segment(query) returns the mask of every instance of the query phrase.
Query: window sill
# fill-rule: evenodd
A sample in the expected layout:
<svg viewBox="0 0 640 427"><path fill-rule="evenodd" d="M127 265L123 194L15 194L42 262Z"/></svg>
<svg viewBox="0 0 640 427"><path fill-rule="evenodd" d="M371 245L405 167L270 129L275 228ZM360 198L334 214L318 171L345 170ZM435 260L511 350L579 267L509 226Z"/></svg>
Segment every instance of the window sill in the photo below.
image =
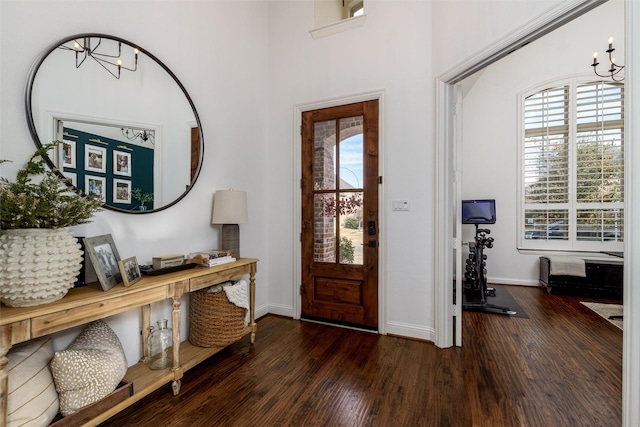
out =
<svg viewBox="0 0 640 427"><path fill-rule="evenodd" d="M310 33L313 39L317 39L340 33L351 29L356 28L363 26L366 19L366 15L361 15L361 16L345 19L341 21L318 28L311 30Z"/></svg>
<svg viewBox="0 0 640 427"><path fill-rule="evenodd" d="M543 249L529 249L517 248L518 252L523 255L546 256L552 255L553 256L572 256L592 260L624 260L622 258L596 251L577 251L565 250Z"/></svg>

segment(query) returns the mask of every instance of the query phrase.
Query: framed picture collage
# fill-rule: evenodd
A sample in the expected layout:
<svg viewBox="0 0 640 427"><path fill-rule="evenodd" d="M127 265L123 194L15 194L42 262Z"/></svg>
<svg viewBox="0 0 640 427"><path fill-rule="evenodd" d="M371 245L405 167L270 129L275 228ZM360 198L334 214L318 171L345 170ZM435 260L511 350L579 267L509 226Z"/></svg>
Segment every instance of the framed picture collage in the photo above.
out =
<svg viewBox="0 0 640 427"><path fill-rule="evenodd" d="M126 210L133 210L137 208L132 200L132 192L134 188L139 188L146 192L153 192L153 150L148 149L71 129L65 128L63 143L58 146L63 174L70 183L81 190L86 194L94 197L107 205ZM134 166L140 169L135 171Z"/></svg>

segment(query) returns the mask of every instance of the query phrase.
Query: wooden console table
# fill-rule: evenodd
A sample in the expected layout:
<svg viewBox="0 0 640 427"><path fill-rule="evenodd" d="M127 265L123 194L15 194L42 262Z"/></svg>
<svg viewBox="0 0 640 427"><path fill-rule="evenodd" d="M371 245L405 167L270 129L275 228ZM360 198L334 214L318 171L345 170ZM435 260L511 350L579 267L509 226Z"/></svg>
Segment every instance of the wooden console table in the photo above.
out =
<svg viewBox="0 0 640 427"><path fill-rule="evenodd" d="M224 348L220 347L205 348L193 346L188 341L180 342L180 299L185 294L246 275L250 276L250 321L243 335L251 334L251 342L254 342L257 329L255 321L255 277L258 259L240 258L235 262L207 268L200 267L159 276L145 276L130 287L119 285L105 292L89 286L71 289L65 297L58 301L36 307L14 308L2 306L0 316L0 427L5 427L7 422L7 401L8 379L6 355L12 345L81 325L136 308L142 308L142 337L143 359L128 369L124 380L133 384L133 395L92 420L88 425L97 425L171 381L174 394L179 394L180 381L186 371ZM148 356L147 340L150 326L150 304L172 298L173 367L162 370L150 370L146 363Z"/></svg>

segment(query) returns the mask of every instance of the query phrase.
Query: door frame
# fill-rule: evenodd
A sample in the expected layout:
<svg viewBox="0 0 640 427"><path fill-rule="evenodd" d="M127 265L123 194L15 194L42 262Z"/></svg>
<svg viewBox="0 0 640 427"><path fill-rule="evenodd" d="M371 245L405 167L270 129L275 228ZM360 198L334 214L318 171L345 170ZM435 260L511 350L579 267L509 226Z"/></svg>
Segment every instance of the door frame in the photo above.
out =
<svg viewBox="0 0 640 427"><path fill-rule="evenodd" d="M384 90L368 92L316 102L297 105L294 108L293 130L294 134L293 158L294 168L293 197L294 204L293 233L294 262L293 267L293 319L301 319L301 296L300 291L302 270L301 265L301 217L302 213L301 206L302 201L301 180L302 176L301 165L301 148L302 140L301 129L303 112L378 99L378 112L379 116L378 125L378 171L383 180L378 189L378 212L379 234L378 239L379 243L378 260L378 334L386 334L386 270L385 266L386 252L386 227L384 206L385 202L384 192L385 156L386 151L384 141L385 137L384 126Z"/></svg>

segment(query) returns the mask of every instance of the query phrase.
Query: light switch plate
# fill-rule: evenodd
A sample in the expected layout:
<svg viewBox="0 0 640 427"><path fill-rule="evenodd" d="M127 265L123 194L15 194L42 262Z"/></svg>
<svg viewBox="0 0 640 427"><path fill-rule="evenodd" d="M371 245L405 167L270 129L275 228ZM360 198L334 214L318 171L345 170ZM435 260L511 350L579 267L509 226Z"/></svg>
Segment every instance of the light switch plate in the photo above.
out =
<svg viewBox="0 0 640 427"><path fill-rule="evenodd" d="M392 210L395 211L409 211L409 201L405 199L395 199L393 200L392 201Z"/></svg>

